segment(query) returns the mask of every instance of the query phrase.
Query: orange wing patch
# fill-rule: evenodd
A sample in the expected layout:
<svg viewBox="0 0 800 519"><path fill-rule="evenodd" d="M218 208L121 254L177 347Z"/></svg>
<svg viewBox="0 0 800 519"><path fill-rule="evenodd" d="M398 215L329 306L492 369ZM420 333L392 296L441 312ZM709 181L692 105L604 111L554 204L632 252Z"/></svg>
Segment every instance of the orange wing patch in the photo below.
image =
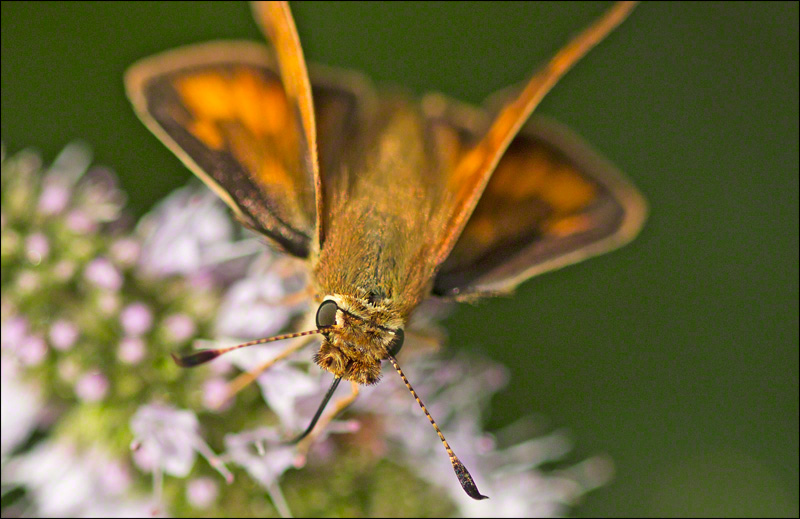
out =
<svg viewBox="0 0 800 519"><path fill-rule="evenodd" d="M182 78L177 81L176 86L184 104L198 122L211 123L220 123L233 120L240 123L257 138L265 138L279 133L287 128L289 121L286 97L282 87L275 81L269 81L249 69L241 68L224 75L214 72L206 72Z"/></svg>
<svg viewBox="0 0 800 519"><path fill-rule="evenodd" d="M578 213L588 207L598 196L598 187L552 151L540 145L533 145L528 141L523 145L520 140L513 145L500 162L464 230L446 266L454 267L454 261L464 265L473 263L488 251L521 239L531 239L549 234L564 236L585 229L587 222Z"/></svg>
<svg viewBox="0 0 800 519"><path fill-rule="evenodd" d="M249 68L239 68L227 73L205 72L179 78L174 84L184 106L189 111L191 120L186 121L186 125L194 136L213 149L236 148L236 139L241 137L241 132L236 132L235 128L243 129L249 140L271 144L286 157L297 156L297 143L296 132L292 130L286 97L282 87L277 81L270 81Z"/></svg>
<svg viewBox="0 0 800 519"><path fill-rule="evenodd" d="M540 199L549 205L557 213L576 211L588 205L596 195L596 189L594 185L579 174L574 167L561 161L552 151L541 148L533 148L523 153L509 153L498 165L487 188L494 195L512 201L521 201L533 198ZM525 172L524 176L519 172Z"/></svg>
<svg viewBox="0 0 800 519"><path fill-rule="evenodd" d="M175 118L182 121L188 131L205 145L216 151L231 153L259 185L268 186L271 192L283 198L281 217L303 229L313 229L314 223L303 216L313 214L313 195L297 198L297 174L301 169L298 136L294 126L283 87L277 80L271 80L252 68L239 67L231 69L189 73L175 79L174 86L182 105L175 108Z"/></svg>

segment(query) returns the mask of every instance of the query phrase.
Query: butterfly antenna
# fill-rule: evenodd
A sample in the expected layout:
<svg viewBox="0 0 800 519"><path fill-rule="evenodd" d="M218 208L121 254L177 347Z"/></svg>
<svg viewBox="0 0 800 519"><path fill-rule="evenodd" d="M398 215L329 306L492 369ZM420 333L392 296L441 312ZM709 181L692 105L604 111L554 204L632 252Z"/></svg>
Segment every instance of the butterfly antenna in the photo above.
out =
<svg viewBox="0 0 800 519"><path fill-rule="evenodd" d="M293 445L298 443L308 436L314 428L342 379L341 377L335 377L324 398L306 430L298 436L290 441L286 442L287 445Z"/></svg>
<svg viewBox="0 0 800 519"><path fill-rule="evenodd" d="M479 491L472 477L466 468L452 450L438 426L417 394L409 382L393 355L389 354L388 359L402 379L406 386L425 414L439 437L449 457L455 473L464 491L472 498L476 500L488 499L488 496L482 495Z"/></svg>
<svg viewBox="0 0 800 519"><path fill-rule="evenodd" d="M323 333L325 329L316 329L307 331L293 333L264 338L228 347L213 349L202 350L191 354L181 356L173 353L171 355L176 364L182 367L194 367L212 360L228 352L247 347L275 341Z"/></svg>

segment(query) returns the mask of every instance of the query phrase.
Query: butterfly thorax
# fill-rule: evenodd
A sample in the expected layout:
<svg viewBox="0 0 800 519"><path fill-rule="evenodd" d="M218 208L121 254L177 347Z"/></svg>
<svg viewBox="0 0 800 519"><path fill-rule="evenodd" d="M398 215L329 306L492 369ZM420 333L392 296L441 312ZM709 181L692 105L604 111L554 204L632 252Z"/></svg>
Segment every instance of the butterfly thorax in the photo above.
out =
<svg viewBox="0 0 800 519"><path fill-rule="evenodd" d="M442 179L435 140L425 119L413 103L398 94L381 105L370 125L355 137L351 147L352 155L342 158L341 169L327 173L332 180L325 194L324 239L313 267L315 281L320 294L344 294L351 297L352 305L379 309L383 301L389 301L400 319L405 320L419 303L430 294L431 281L436 268L431 253L439 239L442 226Z"/></svg>
<svg viewBox="0 0 800 519"><path fill-rule="evenodd" d="M398 315L396 304L389 300L376 300L362 299L346 295L333 295L324 298L335 302L337 307L334 324L323 334L324 340L314 359L319 366L336 376L365 385L375 384L379 380L382 360L386 359L392 343L401 332L404 322Z"/></svg>

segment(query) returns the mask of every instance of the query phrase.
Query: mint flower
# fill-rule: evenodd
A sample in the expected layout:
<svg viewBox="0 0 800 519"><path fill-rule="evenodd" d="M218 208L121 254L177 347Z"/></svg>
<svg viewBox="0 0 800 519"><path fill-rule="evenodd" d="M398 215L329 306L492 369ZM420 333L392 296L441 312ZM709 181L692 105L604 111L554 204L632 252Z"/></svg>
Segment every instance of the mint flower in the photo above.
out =
<svg viewBox="0 0 800 519"><path fill-rule="evenodd" d="M606 482L612 474L611 461L601 456L545 472L540 466L558 464L571 445L562 431L533 436L521 425L490 434L482 426L491 397L508 384L507 370L489 360L463 354L444 361L436 352L445 333L436 323L451 307L436 301L425 302L411 318L401 359L405 372L490 501L477 502L465 497L434 431L390 365L380 385L362 388L357 400L310 439L295 446L286 442L308 426L330 384L330 377L311 361L319 337L301 337L238 350L194 370L179 369L169 354L224 346L314 326L306 263L271 251L258 236L239 228L217 197L197 182L172 193L131 229L125 225L124 197L109 169L93 166L86 144L68 145L48 168L31 150L2 156L0 227L2 353L2 472L4 516L198 516L382 515L545 516L564 515L584 493ZM244 373L275 362L246 385ZM333 399L344 397L350 389L343 385Z"/></svg>
<svg viewBox="0 0 800 519"><path fill-rule="evenodd" d="M99 288L114 291L119 290L124 282L121 274L113 264L107 259L102 257L93 260L88 264L84 271L84 275L87 280Z"/></svg>
<svg viewBox="0 0 800 519"><path fill-rule="evenodd" d="M193 508L200 510L207 509L217 498L219 494L219 486L214 479L207 477L203 477L188 481L186 488L186 498Z"/></svg>
<svg viewBox="0 0 800 519"><path fill-rule="evenodd" d="M98 371L91 371L82 376L77 382L75 386L75 393L78 398L86 402L95 402L104 399L108 392L109 388L109 382L106 376Z"/></svg>
<svg viewBox="0 0 800 519"><path fill-rule="evenodd" d="M67 442L48 441L12 460L4 470L4 484L8 482L24 485L30 495L37 516L50 517L150 517L155 506L147 500L130 496L128 491L131 484L131 477L126 466L109 457L107 453L97 449L90 449L83 452L74 445ZM11 513L16 508L12 504ZM4 516L9 511L4 508ZM25 515L31 514L29 509ZM9 476L6 482L6 472ZM12 513L8 515L23 515Z"/></svg>
<svg viewBox="0 0 800 519"><path fill-rule="evenodd" d="M126 334L130 336L139 336L149 331L152 326L153 320L153 316L151 310L146 304L137 301L125 307L120 314L120 322Z"/></svg>
<svg viewBox="0 0 800 519"><path fill-rule="evenodd" d="M143 470L153 472L162 471L178 477L186 477L192 469L197 454L203 456L215 470L219 471L229 483L233 481L232 475L199 434L199 422L195 414L190 411L177 409L167 406L153 404L140 407L131 419L130 427L134 435L133 447L135 463Z"/></svg>
<svg viewBox="0 0 800 519"><path fill-rule="evenodd" d="M0 395L2 395L2 401L0 421L0 459L4 465L9 454L23 443L36 428L40 420L43 410L43 403L39 389L33 384L26 383L19 378L20 367L4 350L0 364ZM3 334L5 340L7 328L3 325Z"/></svg>
<svg viewBox="0 0 800 519"><path fill-rule="evenodd" d="M63 351L69 350L75 343L79 337L80 331L77 325L65 319L61 319L56 321L51 325L49 333L49 341L51 346L56 349Z"/></svg>

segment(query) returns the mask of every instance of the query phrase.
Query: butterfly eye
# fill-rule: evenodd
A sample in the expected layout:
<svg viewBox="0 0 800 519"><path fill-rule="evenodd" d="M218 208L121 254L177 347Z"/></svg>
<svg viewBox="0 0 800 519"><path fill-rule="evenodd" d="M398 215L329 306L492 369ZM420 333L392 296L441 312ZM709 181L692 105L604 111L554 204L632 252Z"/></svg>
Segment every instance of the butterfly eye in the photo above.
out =
<svg viewBox="0 0 800 519"><path fill-rule="evenodd" d="M394 332L395 337L389 345L388 348L390 355L395 356L401 349L403 345L404 339L404 333L402 329L399 329Z"/></svg>
<svg viewBox="0 0 800 519"><path fill-rule="evenodd" d="M334 300L325 300L319 307L316 316L316 323L318 328L324 328L333 326L336 321L336 315L338 308Z"/></svg>

